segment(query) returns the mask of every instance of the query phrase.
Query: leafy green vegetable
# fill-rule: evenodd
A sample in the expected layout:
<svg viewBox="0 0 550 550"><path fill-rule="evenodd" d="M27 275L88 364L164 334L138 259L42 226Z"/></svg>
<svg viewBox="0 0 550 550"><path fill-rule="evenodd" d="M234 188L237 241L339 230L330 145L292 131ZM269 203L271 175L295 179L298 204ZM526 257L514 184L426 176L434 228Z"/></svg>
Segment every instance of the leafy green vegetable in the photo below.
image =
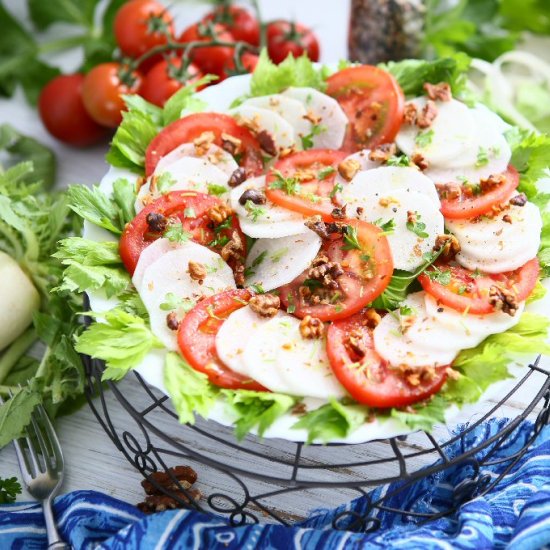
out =
<svg viewBox="0 0 550 550"><path fill-rule="evenodd" d="M21 435L25 428L30 422L32 412L35 406L42 401L39 393L31 387L25 387L15 391L12 397L6 400L0 407L0 448Z"/></svg>
<svg viewBox="0 0 550 550"><path fill-rule="evenodd" d="M9 478L0 478L0 504L4 504L11 503L15 502L17 495L22 493L22 488L16 477Z"/></svg>
<svg viewBox="0 0 550 550"><path fill-rule="evenodd" d="M441 394L437 394L431 400L414 405L409 410L391 409L391 417L395 418L399 420L412 430L422 430L431 431L434 425L445 421L445 412L448 407L448 403L446 399L441 396Z"/></svg>

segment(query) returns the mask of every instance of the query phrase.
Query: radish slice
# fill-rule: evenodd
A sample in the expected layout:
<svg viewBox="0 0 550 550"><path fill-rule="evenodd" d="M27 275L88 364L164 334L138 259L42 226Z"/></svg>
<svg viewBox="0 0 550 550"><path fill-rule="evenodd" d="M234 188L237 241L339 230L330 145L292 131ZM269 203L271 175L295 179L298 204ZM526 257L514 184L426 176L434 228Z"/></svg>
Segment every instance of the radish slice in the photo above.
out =
<svg viewBox="0 0 550 550"><path fill-rule="evenodd" d="M164 238L161 238L154 241L144 249L141 253L132 278L132 282L138 292L140 292L144 274L146 269L157 260L166 253L181 247L181 243L176 243Z"/></svg>
<svg viewBox="0 0 550 550"><path fill-rule="evenodd" d="M199 244L190 241L183 244L177 249L167 252L145 269L140 290L140 295L149 314L152 331L164 344L167 348L173 351L178 350L176 332L167 327L167 315L175 311L178 320L182 319L187 309L193 306L200 297L212 295L235 287L233 272L218 254ZM207 275L202 284L190 278L188 270L188 265L190 261L198 262L206 267Z"/></svg>
<svg viewBox="0 0 550 550"><path fill-rule="evenodd" d="M281 312L276 316L260 326L246 346L243 359L250 376L272 391L295 395L321 398L342 397L346 395L344 388L340 385L333 373L326 352L325 340L307 340L302 337L299 330L300 320Z"/></svg>
<svg viewBox="0 0 550 550"><path fill-rule="evenodd" d="M307 112L320 119L319 125L326 129L317 135L312 137L314 148L319 148L338 149L342 146L348 122L347 117L342 109L336 100L321 92L313 88L306 87L296 88L291 87L286 90L283 95L299 101L303 104Z"/></svg>
<svg viewBox="0 0 550 550"><path fill-rule="evenodd" d="M321 238L309 229L304 234L274 239L259 239L254 245L248 255L246 262L247 275L246 284L249 286L261 283L263 289L267 291L274 289L289 283L307 269L321 248Z"/></svg>
<svg viewBox="0 0 550 550"><path fill-rule="evenodd" d="M161 158L155 169L155 173L162 174L169 166L185 157L190 157L202 159L207 161L214 165L225 173L229 177L239 167L231 154L225 151L220 147L214 144L209 147L206 153L198 154L194 143L185 143L180 145L168 154Z"/></svg>

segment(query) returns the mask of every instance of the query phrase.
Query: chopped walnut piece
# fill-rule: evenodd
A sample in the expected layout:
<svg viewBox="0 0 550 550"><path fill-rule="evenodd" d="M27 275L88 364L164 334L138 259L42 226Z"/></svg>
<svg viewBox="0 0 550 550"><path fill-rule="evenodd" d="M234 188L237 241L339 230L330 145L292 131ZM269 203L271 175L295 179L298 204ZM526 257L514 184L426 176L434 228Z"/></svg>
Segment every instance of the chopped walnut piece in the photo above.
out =
<svg viewBox="0 0 550 550"><path fill-rule="evenodd" d="M173 331L177 331L179 327L179 321L178 321L176 312L170 312L166 317L166 324L169 329Z"/></svg>
<svg viewBox="0 0 550 550"><path fill-rule="evenodd" d="M458 240L455 235L449 234L443 234L437 236L434 247L434 251L438 251L442 249L441 258L449 260L453 259L461 250L460 244Z"/></svg>
<svg viewBox="0 0 550 550"><path fill-rule="evenodd" d="M304 402L299 402L294 405L290 411L291 414L300 416L305 414L307 412L307 408Z"/></svg>
<svg viewBox="0 0 550 550"><path fill-rule="evenodd" d="M314 232L323 239L328 239L329 235L326 224L319 215L318 215L307 218L304 223L306 227Z"/></svg>
<svg viewBox="0 0 550 550"><path fill-rule="evenodd" d="M426 82L423 86L430 100L437 100L445 102L452 100L452 94L450 85L446 82L441 82L437 84L433 84Z"/></svg>
<svg viewBox="0 0 550 550"><path fill-rule="evenodd" d="M278 295L266 293L268 294L259 294L252 297L249 302L250 309L262 317L271 318L276 315L280 308L280 299Z"/></svg>
<svg viewBox="0 0 550 550"><path fill-rule="evenodd" d="M221 203L208 209L207 213L207 217L213 222L217 225L221 224L229 217L233 214L231 207L225 203Z"/></svg>
<svg viewBox="0 0 550 550"><path fill-rule="evenodd" d="M404 124L414 125L416 123L418 112L416 105L410 102L405 104L404 108L403 119Z"/></svg>
<svg viewBox="0 0 550 550"><path fill-rule="evenodd" d="M527 202L527 198L525 194L523 193L518 193L520 194L516 195L509 200L511 201L509 201L511 205L523 207Z"/></svg>
<svg viewBox="0 0 550 550"><path fill-rule="evenodd" d="M347 216L347 205L345 205L341 207L336 207L331 211L332 216L336 219L345 219Z"/></svg>
<svg viewBox="0 0 550 550"><path fill-rule="evenodd" d="M279 151L279 157L280 159L295 153L296 151L296 146L297 145L293 144L291 146L283 148Z"/></svg>
<svg viewBox="0 0 550 550"><path fill-rule="evenodd" d="M242 262L238 262L235 266L233 270L233 272L235 283L238 288L240 288L244 287L245 283L245 267L243 263Z"/></svg>
<svg viewBox="0 0 550 550"><path fill-rule="evenodd" d="M189 489L197 480L197 474L194 469L188 466L176 466L163 472L159 471L151 473L148 478L141 481L141 484L144 490L147 495L162 494L156 485L158 485L166 489L178 490L180 488L173 478L175 478L179 484L183 489Z"/></svg>
<svg viewBox="0 0 550 550"><path fill-rule="evenodd" d="M306 120L310 122L314 125L318 125L321 122L322 118L321 116L317 115L310 110L308 110L308 112L302 117Z"/></svg>
<svg viewBox="0 0 550 550"><path fill-rule="evenodd" d="M243 167L239 167L234 170L228 180L228 185L231 187L235 187L241 184L247 179L247 175L246 171Z"/></svg>
<svg viewBox="0 0 550 550"><path fill-rule="evenodd" d="M221 134L221 148L232 155L236 155L242 152L242 141L238 138L235 137L225 132Z"/></svg>
<svg viewBox="0 0 550 550"><path fill-rule="evenodd" d="M371 308L366 310L365 309L364 318L364 322L366 327L373 329L381 322L381 316L375 309Z"/></svg>
<svg viewBox="0 0 550 550"><path fill-rule="evenodd" d="M411 159L413 163L414 164L422 171L426 170L429 166L429 164L422 154L418 153L414 153Z"/></svg>
<svg viewBox="0 0 550 550"><path fill-rule="evenodd" d="M343 179L347 181L351 181L356 174L360 171L361 165L358 161L354 159L348 158L339 163L338 168L338 173Z"/></svg>
<svg viewBox="0 0 550 550"><path fill-rule="evenodd" d="M239 234L235 229L231 235L230 241L225 245L223 247L220 253L225 262L232 258L239 260L241 260L244 254L244 245L242 239Z"/></svg>
<svg viewBox="0 0 550 550"><path fill-rule="evenodd" d="M324 324L320 319L307 315L300 322L299 328L301 335L304 339L319 339L323 337L324 331Z"/></svg>
<svg viewBox="0 0 550 550"><path fill-rule="evenodd" d="M497 174L495 175L491 175L486 178L480 179L480 188L482 193L485 193L505 183L506 181L506 176L503 174Z"/></svg>
<svg viewBox="0 0 550 550"><path fill-rule="evenodd" d="M352 329L348 334L345 343L353 353L354 353L360 358L364 358L368 350L363 340L363 332L359 329Z"/></svg>
<svg viewBox="0 0 550 550"><path fill-rule="evenodd" d="M259 189L252 188L245 190L242 194L239 199L239 204L244 206L249 200L256 205L262 205L266 203L266 197L264 192Z"/></svg>
<svg viewBox="0 0 550 550"><path fill-rule="evenodd" d="M444 199L451 200L458 199L462 193L460 184L454 183L445 183L443 184L437 183L436 186L440 199Z"/></svg>
<svg viewBox="0 0 550 550"><path fill-rule="evenodd" d="M277 156L278 150L275 141L271 133L266 130L260 130L256 135L261 148L264 152L271 156Z"/></svg>
<svg viewBox="0 0 550 550"><path fill-rule="evenodd" d="M295 172L294 171L293 177L299 181L302 182L310 181L316 179L317 175L317 172L311 169L298 168Z"/></svg>
<svg viewBox="0 0 550 550"><path fill-rule="evenodd" d="M496 285L492 285L489 290L489 303L498 311L509 314L510 316L514 316L517 311L519 305L517 295L513 291Z"/></svg>
<svg viewBox="0 0 550 550"><path fill-rule="evenodd" d="M417 220L417 213L414 211L407 211L407 223L412 224L416 224Z"/></svg>
<svg viewBox="0 0 550 550"><path fill-rule="evenodd" d="M416 116L416 126L422 129L425 129L430 127L437 116L438 112L438 108L434 102L430 100L428 100L420 113Z"/></svg>
<svg viewBox="0 0 550 550"><path fill-rule="evenodd" d="M337 279L345 273L342 267L338 262L330 262L327 257L323 255L316 257L308 271L307 276L309 278L320 282L324 288L335 290L339 288L339 285Z"/></svg>
<svg viewBox="0 0 550 550"><path fill-rule="evenodd" d="M196 281L200 284L202 284L207 275L207 270L204 264L190 260L188 264L188 271L191 279Z"/></svg>
<svg viewBox="0 0 550 550"><path fill-rule="evenodd" d="M135 506L142 512L146 514L159 513L167 510L180 509L185 507L192 502L197 502L202 496L200 490L196 489L192 489L188 491L189 497L181 491L177 491L173 492L174 497L177 497L179 500L168 495L151 495L146 497L144 502L139 503Z"/></svg>
<svg viewBox="0 0 550 550"><path fill-rule="evenodd" d="M202 156L206 154L215 140L215 136L214 132L210 131L206 131L201 134L195 139L192 141L195 147L195 151L198 156Z"/></svg>
<svg viewBox="0 0 550 550"><path fill-rule="evenodd" d="M393 143L387 143L379 146L371 150L369 154L369 160L374 162L378 162L385 163L393 156L397 153L397 146Z"/></svg>
<svg viewBox="0 0 550 550"><path fill-rule="evenodd" d="M148 226L151 231L155 232L162 233L166 230L168 222L167 218L163 215L159 213L154 212L150 212L146 217L146 221Z"/></svg>

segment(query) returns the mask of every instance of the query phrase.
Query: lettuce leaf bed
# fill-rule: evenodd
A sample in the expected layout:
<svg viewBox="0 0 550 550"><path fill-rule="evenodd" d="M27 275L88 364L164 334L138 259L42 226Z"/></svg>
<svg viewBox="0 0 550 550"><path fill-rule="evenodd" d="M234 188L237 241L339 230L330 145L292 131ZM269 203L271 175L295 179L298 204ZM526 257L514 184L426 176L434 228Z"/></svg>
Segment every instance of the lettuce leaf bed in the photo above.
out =
<svg viewBox="0 0 550 550"><path fill-rule="evenodd" d="M397 420L411 430L430 430L436 424L445 422L445 412L451 407L475 403L490 385L511 377L508 366L523 355L532 360L537 354L550 354L547 338L550 319L538 314L525 312L517 325L504 333L492 335L476 347L461 351L452 365L459 375L448 379L441 391L431 399L404 410L372 410L349 399L335 400L299 416L293 428L307 430L308 441L326 442L344 439L373 416ZM59 291L102 292L108 297L116 297L119 306L106 313L91 314L95 319L90 328L77 339L76 350L105 361L104 379L118 380L135 367L154 349L164 347L149 329L147 313L122 264L116 242L102 242L74 237L62 241L56 255L65 265L64 279ZM253 428L261 437L275 421L298 405L302 398L287 395L240 390L225 390L212 385L205 375L194 370L177 353L167 353L164 372L164 383L182 423L194 423L196 413L206 418L221 396L231 410L237 438L245 437ZM162 109L136 97L127 97L128 110L113 140L106 160L113 166L143 175L146 149L149 143L164 126L186 114L203 110L206 105L194 93L195 89L187 87L174 95ZM513 151L512 163L521 174L519 189L543 211L543 226L539 259L544 277L550 276L550 212L546 211L550 195L539 190L537 184L542 178L549 177L550 137L514 128L506 134ZM69 190L70 206L83 220L109 231L116 239L133 215L134 192L129 180L119 179L114 183L112 196L108 196L97 187L74 186ZM456 97L468 102L474 101L467 86L468 57L463 54L433 61L409 60L388 64L383 67L394 75L407 95L421 94L424 82L449 82ZM289 86L311 86L323 91L330 69L313 65L307 58L288 59L276 67L263 53L250 85L250 96L266 95L279 92ZM417 274L395 276L381 299L401 301ZM539 283L529 300L541 299L547 290Z"/></svg>

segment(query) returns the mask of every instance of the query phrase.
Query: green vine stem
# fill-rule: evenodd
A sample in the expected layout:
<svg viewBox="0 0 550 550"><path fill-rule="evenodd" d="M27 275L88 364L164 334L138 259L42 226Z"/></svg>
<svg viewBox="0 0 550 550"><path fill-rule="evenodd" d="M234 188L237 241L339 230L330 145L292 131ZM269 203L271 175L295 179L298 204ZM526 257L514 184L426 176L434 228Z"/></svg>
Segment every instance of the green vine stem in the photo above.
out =
<svg viewBox="0 0 550 550"><path fill-rule="evenodd" d="M0 384L3 382L13 367L36 340L36 334L34 329L29 329L16 339L3 353L0 358Z"/></svg>

